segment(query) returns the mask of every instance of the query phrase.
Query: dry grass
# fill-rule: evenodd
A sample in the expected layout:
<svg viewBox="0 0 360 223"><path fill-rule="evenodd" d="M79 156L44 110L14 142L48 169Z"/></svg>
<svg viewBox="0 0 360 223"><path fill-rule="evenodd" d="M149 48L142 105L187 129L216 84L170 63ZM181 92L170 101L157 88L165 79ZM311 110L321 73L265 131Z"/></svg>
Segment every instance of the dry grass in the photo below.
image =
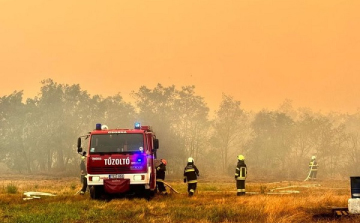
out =
<svg viewBox="0 0 360 223"><path fill-rule="evenodd" d="M186 184L178 182L169 182L180 194L171 193L168 197L158 195L149 201L141 198L118 198L106 200L92 200L87 196L74 195L80 188L79 178L65 178L61 179L37 176L29 177L16 176L0 181L0 221L5 222L138 222L227 222L264 222L269 223L302 222L360 222L360 216L352 215L348 217L336 217L332 215L332 207L347 207L347 203L350 196L350 186L348 181L327 182L271 182L265 183L247 182L247 192L253 192L241 197L237 197L234 182L215 183L200 181L198 185L198 190L194 197L189 198L186 194ZM24 191L37 191L53 193L58 196L23 201L23 195ZM5 187L10 184L15 185L18 189L16 194L8 194ZM298 191L300 193L288 194L269 194L286 190Z"/></svg>

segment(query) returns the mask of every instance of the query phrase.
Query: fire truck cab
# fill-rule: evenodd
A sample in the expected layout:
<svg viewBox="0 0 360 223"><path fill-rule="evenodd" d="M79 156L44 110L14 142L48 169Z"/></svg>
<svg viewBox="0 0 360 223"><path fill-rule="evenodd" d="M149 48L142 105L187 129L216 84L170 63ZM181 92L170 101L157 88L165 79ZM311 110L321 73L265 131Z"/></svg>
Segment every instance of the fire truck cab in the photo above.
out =
<svg viewBox="0 0 360 223"><path fill-rule="evenodd" d="M86 157L87 181L90 191L91 198L98 199L104 194L126 194L128 193L135 194L153 195L156 189L156 175L155 166L156 152L159 147L159 141L156 137L150 126L141 126L140 123L135 123L134 129L110 129L105 125L98 123L95 129L84 136L78 137L77 152ZM82 140L87 140L86 147L83 151L82 144Z"/></svg>

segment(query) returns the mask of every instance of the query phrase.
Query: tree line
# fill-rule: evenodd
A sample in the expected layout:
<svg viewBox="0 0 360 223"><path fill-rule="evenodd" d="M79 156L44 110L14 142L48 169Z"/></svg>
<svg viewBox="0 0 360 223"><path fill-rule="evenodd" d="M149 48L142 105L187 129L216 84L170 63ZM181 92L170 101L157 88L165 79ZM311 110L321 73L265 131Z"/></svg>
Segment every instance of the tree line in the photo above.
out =
<svg viewBox="0 0 360 223"><path fill-rule="evenodd" d="M311 156L316 155L319 163L319 178L340 179L359 174L360 155L359 140L360 112L349 114L332 113L324 114L315 112L308 108L293 108L291 100L286 100L275 110L264 109L258 112L242 110L241 102L228 95L222 94L222 100L212 117L203 97L195 94L195 86L183 86L179 89L174 85L166 87L160 84L152 89L142 86L131 94L134 99L133 103L125 101L120 94L107 97L96 95L91 96L86 90L82 90L79 84L70 85L57 83L51 79L41 81L42 85L38 96L24 100L22 91L16 91L0 98L0 162L5 164L10 170L22 173L53 173L78 174L80 157L76 152L77 137L85 134L94 128L96 123L103 123L112 128L131 128L136 121L152 127L160 141L158 157L168 159L168 176L181 176L188 156L193 157L202 175L211 178L227 176L234 176L237 155L242 154L248 167L249 179L267 180L272 179L287 180L300 180L306 177Z"/></svg>

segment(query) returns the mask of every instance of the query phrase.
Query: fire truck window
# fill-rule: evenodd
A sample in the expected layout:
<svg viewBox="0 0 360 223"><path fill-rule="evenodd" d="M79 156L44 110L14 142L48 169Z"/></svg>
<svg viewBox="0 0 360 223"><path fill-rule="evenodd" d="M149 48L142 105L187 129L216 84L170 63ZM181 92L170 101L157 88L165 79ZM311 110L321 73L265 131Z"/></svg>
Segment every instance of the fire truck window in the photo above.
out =
<svg viewBox="0 0 360 223"><path fill-rule="evenodd" d="M103 135L93 135L91 141L90 149L91 148L90 152L93 153L110 153L133 152L143 152L144 148L143 135L141 134L105 134Z"/></svg>

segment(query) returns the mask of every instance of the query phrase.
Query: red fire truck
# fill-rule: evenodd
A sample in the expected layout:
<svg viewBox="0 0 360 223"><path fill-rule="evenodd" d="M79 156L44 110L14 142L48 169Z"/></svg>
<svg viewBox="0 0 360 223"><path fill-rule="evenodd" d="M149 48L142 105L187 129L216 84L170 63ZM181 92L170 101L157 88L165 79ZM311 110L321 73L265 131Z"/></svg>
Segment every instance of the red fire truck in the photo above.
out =
<svg viewBox="0 0 360 223"><path fill-rule="evenodd" d="M86 156L87 181L90 191L91 198L98 199L104 194L141 194L149 196L154 194L156 187L155 165L154 161L156 158L156 152L159 147L159 141L154 133L149 126L141 126L140 123L135 123L134 129L109 129L106 125L96 124L96 128L84 136L78 137L77 149L78 153ZM86 140L86 148L82 149L82 140Z"/></svg>

